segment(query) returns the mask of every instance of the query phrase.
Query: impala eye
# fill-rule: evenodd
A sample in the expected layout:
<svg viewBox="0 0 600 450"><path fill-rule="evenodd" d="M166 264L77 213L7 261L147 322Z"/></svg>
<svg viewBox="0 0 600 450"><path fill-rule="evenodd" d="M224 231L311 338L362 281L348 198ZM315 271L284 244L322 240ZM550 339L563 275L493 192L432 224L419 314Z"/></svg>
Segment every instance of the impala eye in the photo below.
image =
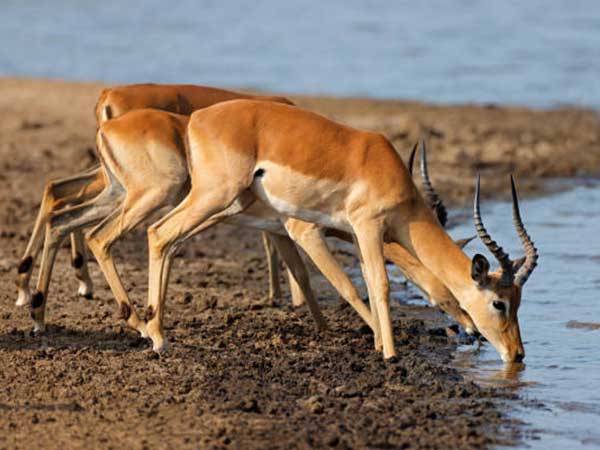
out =
<svg viewBox="0 0 600 450"><path fill-rule="evenodd" d="M506 306L504 302L500 301L493 301L493 304L494 308L502 312L505 312L506 310Z"/></svg>

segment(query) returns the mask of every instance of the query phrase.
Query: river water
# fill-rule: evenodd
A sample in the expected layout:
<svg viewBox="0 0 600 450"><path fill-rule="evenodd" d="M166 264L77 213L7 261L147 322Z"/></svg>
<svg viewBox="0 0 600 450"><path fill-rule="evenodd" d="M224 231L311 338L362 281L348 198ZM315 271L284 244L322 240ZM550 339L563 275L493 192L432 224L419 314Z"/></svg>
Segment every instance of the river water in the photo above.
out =
<svg viewBox="0 0 600 450"><path fill-rule="evenodd" d="M161 0L52 0L3 0L0 18L0 75L37 76L116 82L184 82L265 89L289 93L317 93L402 98L439 102L479 102L514 103L545 107L568 103L600 108L600 2L596 0L509 0L492 2L467 0L396 1L330 0L259 1L180 0L172 3Z"/></svg>
<svg viewBox="0 0 600 450"><path fill-rule="evenodd" d="M539 265L525 286L519 316L526 353L525 364L505 367L491 346L485 344L477 354L474 347L461 347L457 353L455 363L468 376L482 383L512 386L531 406L520 406L512 415L526 422L526 439L521 448L548 449L568 449L600 447L600 195L600 184L594 182L559 194L521 202L521 212L527 228L535 242L540 254ZM482 213L484 222L493 237L514 257L523 254L511 223L511 206L507 203L485 203ZM465 222L451 231L452 236L465 236L475 231L472 222ZM466 248L469 255L478 252L490 255L480 243L475 241Z"/></svg>

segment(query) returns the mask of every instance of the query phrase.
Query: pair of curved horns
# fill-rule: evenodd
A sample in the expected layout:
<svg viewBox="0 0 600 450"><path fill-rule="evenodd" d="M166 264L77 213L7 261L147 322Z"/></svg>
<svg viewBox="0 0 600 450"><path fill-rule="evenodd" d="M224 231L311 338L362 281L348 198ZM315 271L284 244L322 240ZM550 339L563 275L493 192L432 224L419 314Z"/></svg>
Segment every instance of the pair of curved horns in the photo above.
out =
<svg viewBox="0 0 600 450"><path fill-rule="evenodd" d="M513 285L522 287L529 277L537 265L538 253L533 241L527 232L522 221L520 213L517 193L513 175L510 176L511 185L513 220L517 233L525 251L525 261L521 264L516 264L512 261L507 253L492 239L482 222L480 210L480 177L478 173L476 184L473 217L478 236L498 261L502 270L501 284L507 287Z"/></svg>

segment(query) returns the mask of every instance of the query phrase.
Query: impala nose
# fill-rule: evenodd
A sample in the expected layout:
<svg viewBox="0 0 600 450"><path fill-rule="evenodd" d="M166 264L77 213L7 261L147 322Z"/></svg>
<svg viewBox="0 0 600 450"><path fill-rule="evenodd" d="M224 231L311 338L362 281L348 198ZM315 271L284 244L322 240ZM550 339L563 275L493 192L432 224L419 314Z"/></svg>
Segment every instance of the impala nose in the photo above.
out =
<svg viewBox="0 0 600 450"><path fill-rule="evenodd" d="M524 353L519 352L515 355L514 360L515 362L520 363L522 362L525 356Z"/></svg>

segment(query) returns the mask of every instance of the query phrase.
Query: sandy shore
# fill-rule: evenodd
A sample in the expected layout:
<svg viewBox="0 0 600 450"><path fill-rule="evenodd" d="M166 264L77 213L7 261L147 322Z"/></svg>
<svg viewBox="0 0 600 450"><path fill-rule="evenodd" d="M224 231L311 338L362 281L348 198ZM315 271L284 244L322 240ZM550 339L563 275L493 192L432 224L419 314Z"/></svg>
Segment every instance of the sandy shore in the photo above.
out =
<svg viewBox="0 0 600 450"><path fill-rule="evenodd" d="M30 338L28 313L13 306L15 268L30 233L45 180L80 170L92 164L95 125L92 109L102 85L0 78L0 241L0 448L130 447L135 448L305 448L330 446L340 448L380 447L479 448L510 440L513 433L499 427L507 421L492 399L508 394L481 388L463 380L448 364L454 341L444 335L440 316L429 308L393 304L394 324L399 353L398 361L386 365L371 350L371 337L348 308L340 308L334 291L315 273L315 287L333 331L319 337L304 310L293 311L286 299L277 305L265 305L266 271L258 233L222 226L197 238L192 245L193 257L176 259L166 320L174 351L159 361L144 351L148 346L111 317L116 307L96 265L92 265L96 296L90 301L78 298L66 251L59 254L48 306L49 333L43 338ZM544 192L544 178L600 174L600 121L597 112L571 108L547 111L491 106L435 106L412 102L291 96L298 104L352 125L385 132L404 156L418 137L427 136L430 144L431 175L447 203L457 205L471 199L475 171L482 171L485 196L504 197L508 194L507 173L516 173L521 193L534 194ZM144 301L146 278L145 234L140 229L116 246L117 264L137 306ZM337 251L347 264L355 264L353 256Z"/></svg>

